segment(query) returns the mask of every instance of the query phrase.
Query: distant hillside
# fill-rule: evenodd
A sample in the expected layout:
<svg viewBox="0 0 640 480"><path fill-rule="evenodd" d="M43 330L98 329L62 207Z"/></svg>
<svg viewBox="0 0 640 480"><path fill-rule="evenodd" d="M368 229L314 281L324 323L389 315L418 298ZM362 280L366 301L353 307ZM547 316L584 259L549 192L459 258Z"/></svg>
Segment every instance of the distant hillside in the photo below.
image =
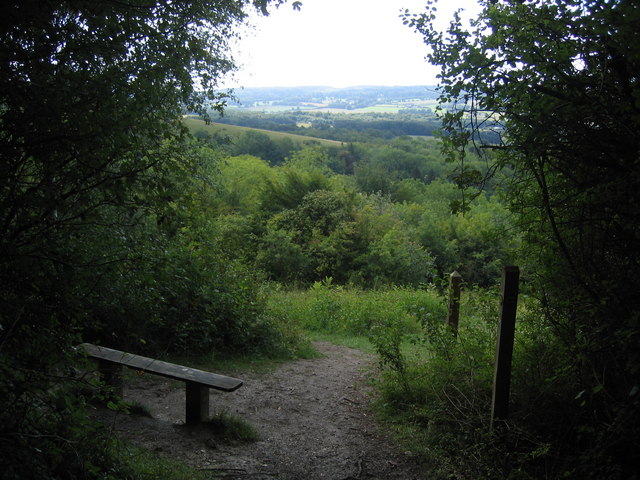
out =
<svg viewBox="0 0 640 480"><path fill-rule="evenodd" d="M310 86L306 87L267 87L238 89L235 93L238 101L230 104L231 107L242 108L252 108L269 106L274 107L323 108L359 109L383 104L392 105L402 105L406 108L418 108L425 103L432 105L438 96L434 86L367 86L343 88L337 88L317 86Z"/></svg>
<svg viewBox="0 0 640 480"><path fill-rule="evenodd" d="M194 117L185 117L184 122L193 135L201 132L210 135L222 135L230 138L235 139L247 131L255 131L260 132L266 135L271 139L277 141L277 140L288 139L298 146L302 145L315 143L327 147L334 147L343 145L343 142L306 136L290 133L273 131L242 126L223 124L212 122L208 124L202 120Z"/></svg>

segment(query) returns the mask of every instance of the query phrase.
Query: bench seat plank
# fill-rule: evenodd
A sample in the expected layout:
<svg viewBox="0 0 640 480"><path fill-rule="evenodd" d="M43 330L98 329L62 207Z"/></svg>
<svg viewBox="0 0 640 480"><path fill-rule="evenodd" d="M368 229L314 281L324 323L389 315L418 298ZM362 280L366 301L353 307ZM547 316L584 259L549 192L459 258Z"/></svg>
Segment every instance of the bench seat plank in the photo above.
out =
<svg viewBox="0 0 640 480"><path fill-rule="evenodd" d="M203 386L227 392L231 392L236 390L243 385L242 380L197 369L178 365L142 356L132 354L92 344L85 343L80 345L87 353L89 357L104 360L118 364L137 370Z"/></svg>

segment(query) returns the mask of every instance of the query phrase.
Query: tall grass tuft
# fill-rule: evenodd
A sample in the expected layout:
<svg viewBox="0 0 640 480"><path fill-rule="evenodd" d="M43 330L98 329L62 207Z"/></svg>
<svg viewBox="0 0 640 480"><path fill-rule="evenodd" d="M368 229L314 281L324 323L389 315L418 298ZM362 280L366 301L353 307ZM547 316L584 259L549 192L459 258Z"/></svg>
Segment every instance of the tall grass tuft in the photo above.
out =
<svg viewBox="0 0 640 480"><path fill-rule="evenodd" d="M217 440L230 444L236 444L253 442L258 439L258 433L254 426L242 419L228 414L225 412L219 412L208 420L204 425L214 433Z"/></svg>

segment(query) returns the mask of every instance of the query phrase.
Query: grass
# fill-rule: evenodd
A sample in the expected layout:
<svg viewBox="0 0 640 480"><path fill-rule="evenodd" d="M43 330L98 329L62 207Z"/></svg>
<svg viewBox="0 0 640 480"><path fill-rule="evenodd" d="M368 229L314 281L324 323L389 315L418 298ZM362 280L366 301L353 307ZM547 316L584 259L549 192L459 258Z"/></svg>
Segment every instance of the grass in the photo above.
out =
<svg viewBox="0 0 640 480"><path fill-rule="evenodd" d="M548 440L533 434L530 425L532 408L546 384L544 372L552 371L553 352L553 343L541 341L549 335L530 301L522 295L519 307L512 377L513 418L509 438L500 437L489 432L493 371L500 293L498 289L470 289L462 292L458 337L454 338L445 323L446 314L445 301L434 289L389 288L378 290L362 290L335 286L328 280L316 284L308 290L274 290L270 296L269 307L273 314L298 323L312 340L324 340L377 354L383 369L375 385L379 393L375 407L378 417L396 437L402 448L430 468L430 478L441 480L452 478L544 478L549 471L545 465L551 460ZM549 415L543 405L536 410L536 424ZM532 373L539 370L540 374L532 378ZM514 423L517 418L525 419L520 423ZM519 475L510 474L516 468Z"/></svg>
<svg viewBox="0 0 640 480"><path fill-rule="evenodd" d="M330 342L336 345L340 345L355 349L357 349L367 353L375 353L375 349L367 336L346 334L342 333L334 333L320 332L314 331L316 332L307 332L311 340L316 341Z"/></svg>
<svg viewBox="0 0 640 480"><path fill-rule="evenodd" d="M410 340L421 336L423 320L433 318L443 321L446 313L442 299L433 289L391 288L372 290L353 289L333 286L330 280L317 283L309 290L288 290L273 288L269 294L268 309L273 318L300 326L308 340L297 352L298 358L313 358L321 355L311 347L311 340L327 341L376 354L376 347L372 341L371 331L373 327L395 326L401 334L402 353L409 360L424 358L426 350L423 344ZM424 434L418 415L394 407L396 401L417 404L404 396L402 389L396 388L394 376L390 373L378 387L383 393L383 402L378 407L380 416L404 439L405 450L416 452L425 447ZM238 355L234 356L212 355L193 357L173 357L168 360L176 363L219 373L233 375L245 372L268 373L292 358L268 358L256 355ZM168 480L199 479L208 477L183 465L163 458L154 453L126 446L120 456L135 475L127 478L164 478ZM219 412L203 425L211 432L216 443L239 444L256 441L259 434L251 424L226 412ZM144 414L146 409L141 405L128 404L127 408L131 413ZM473 311L475 307L469 306L466 311Z"/></svg>
<svg viewBox="0 0 640 480"><path fill-rule="evenodd" d="M214 434L215 439L223 443L236 445L237 444L248 443L256 441L260 438L257 431L251 424L240 418L230 415L225 412L219 412L206 422L204 426Z"/></svg>
<svg viewBox="0 0 640 480"><path fill-rule="evenodd" d="M379 419L416 461L425 464L434 480L453 478L506 478L511 461L525 472L533 461L547 454L539 445L531 446L514 432L508 444L489 433L490 402L499 294L497 289L463 291L458 338L454 340L444 323L446 315L445 300L434 289L393 288L366 290L334 286L328 278L306 290L289 290L273 287L269 294L268 309L273 318L300 327L309 340L327 341L376 354L384 368L375 385L379 392L374 408ZM535 351L527 352L528 344L543 333L533 320L533 314L523 305L519 312L519 331L526 335L516 341L513 384L517 389L521 378L530 381L531 366L543 358ZM269 359L253 356L182 359L178 362L223 373L244 372L269 372L289 359ZM235 444L255 441L259 437L254 427L240 419L221 411L206 424L217 442ZM171 480L202 477L180 477L187 467L173 468ZM320 355L308 345L298 355L310 358ZM139 461L145 470L148 456L141 456ZM522 392L522 404L527 404L526 392ZM538 478L523 473L522 478Z"/></svg>
<svg viewBox="0 0 640 480"><path fill-rule="evenodd" d="M302 343L298 345L293 357L291 356L271 357L259 354L249 353L228 355L218 354L193 356L177 355L173 355L166 359L170 362L220 374L233 375L239 372L249 372L258 374L262 374L271 372L287 361L299 358L318 358L320 355L309 342L309 338L303 338Z"/></svg>
<svg viewBox="0 0 640 480"><path fill-rule="evenodd" d="M454 339L444 323L446 315L445 300L433 289L391 288L376 290L364 290L336 286L328 279L306 290L288 290L271 286L267 309L274 319L299 326L310 340L326 341L377 354L383 369L375 384L379 393L374 407L379 419L394 435L404 450L429 469L430 478L441 480L453 478L555 478L557 458L549 439L536 433L538 423L556 422L563 412L552 415L557 402L547 381L557 355L552 338L540 318L534 302L522 297L519 307L512 377L512 395L513 419L507 437L499 437L489 432L491 393L500 292L496 289L463 290L458 338ZM261 357L212 358L183 362L221 372L270 371L288 359L265 359ZM253 426L222 412L211 419L210 426L218 441L237 443L255 441L257 435ZM307 343L306 359L319 355Z"/></svg>
<svg viewBox="0 0 640 480"><path fill-rule="evenodd" d="M296 144L301 145L309 143L317 143L326 147L334 147L342 145L341 141L329 140L282 132L276 132L268 130L233 125L223 124L212 122L207 124L202 120L191 117L187 117L183 119L185 124L192 133L199 131L204 131L210 134L220 133L225 134L233 138L240 136L243 133L251 130L260 132L265 134L273 140L280 140L284 138L288 138Z"/></svg>
<svg viewBox="0 0 640 480"><path fill-rule="evenodd" d="M210 473L196 470L180 462L171 460L161 456L154 452L131 445L118 442L116 456L125 463L125 468L131 472L127 475L122 472L108 472L104 475L105 480L125 479L130 480L145 480L152 479L175 480L209 480L212 478Z"/></svg>
<svg viewBox="0 0 640 480"><path fill-rule="evenodd" d="M278 290L272 292L269 298L268 308L275 316L288 319L298 324L306 331L313 335L320 333L346 337L353 336L367 337L372 326L391 322L399 325L406 334L417 334L421 331L420 320L425 317L435 317L443 319L446 311L440 297L431 289L392 288L373 290L352 289L332 286L330 279L324 282L318 282L308 290L296 290L292 291Z"/></svg>
<svg viewBox="0 0 640 480"><path fill-rule="evenodd" d="M510 415L507 429L498 434L490 431L493 373L500 295L497 289L475 289L463 292L458 337L454 339L442 321L425 322L420 341L399 344L398 331L393 325L376 340L376 346L386 368L377 386L379 392L376 413L407 451L430 467L430 478L437 480L456 478L510 478L514 479L557 478L567 472L559 468L564 445L553 443L555 439L544 432L563 431L566 406L559 402L560 394L571 382L564 371L557 369L559 354L549 328L542 321L534 300L522 295L519 304L513 361Z"/></svg>

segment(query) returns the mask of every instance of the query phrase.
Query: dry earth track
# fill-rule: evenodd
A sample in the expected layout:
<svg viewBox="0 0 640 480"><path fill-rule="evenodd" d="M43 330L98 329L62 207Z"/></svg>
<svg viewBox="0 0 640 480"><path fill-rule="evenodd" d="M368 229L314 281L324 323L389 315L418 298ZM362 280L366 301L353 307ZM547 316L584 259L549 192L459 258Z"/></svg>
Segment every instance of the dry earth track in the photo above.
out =
<svg viewBox="0 0 640 480"><path fill-rule="evenodd" d="M158 377L146 375L125 382L125 399L138 401L149 408L154 418L134 417L110 412L107 420L117 434L139 445L202 470L211 471L212 478L270 480L426 479L426 474L414 462L410 452L401 452L377 425L370 411L371 393L366 380L373 370L374 357L357 350L324 342L316 342L315 346L324 356L320 358L289 362L266 374L234 374L246 381L242 388L232 393L211 393L210 412L224 412L245 419L257 429L260 437L257 442L235 446L216 443L205 427L184 427L184 392L179 385Z"/></svg>

